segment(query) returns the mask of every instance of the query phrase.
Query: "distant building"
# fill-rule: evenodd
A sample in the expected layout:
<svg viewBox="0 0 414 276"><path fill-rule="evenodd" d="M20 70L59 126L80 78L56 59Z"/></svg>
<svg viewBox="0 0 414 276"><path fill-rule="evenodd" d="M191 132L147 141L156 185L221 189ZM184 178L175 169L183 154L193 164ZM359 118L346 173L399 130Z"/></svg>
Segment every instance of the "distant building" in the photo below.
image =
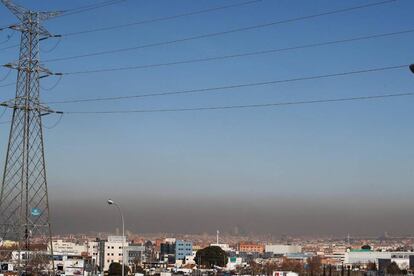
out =
<svg viewBox="0 0 414 276"><path fill-rule="evenodd" d="M374 251L361 249L359 250L352 250L345 253L344 263L356 267L365 266L370 263L374 263L378 266L384 266L384 264L394 262L398 265L400 269L409 269L411 264L410 265L410 256L414 256L414 252L396 252Z"/></svg>
<svg viewBox="0 0 414 276"><path fill-rule="evenodd" d="M210 246L215 246L219 247L223 250L227 252L229 251L233 251L233 249L227 244L219 244L215 243L217 244L210 244Z"/></svg>
<svg viewBox="0 0 414 276"><path fill-rule="evenodd" d="M84 275L85 263L85 261L82 256L64 255L57 255L59 256L54 256L54 263L56 271L59 273L70 276L80 275Z"/></svg>
<svg viewBox="0 0 414 276"><path fill-rule="evenodd" d="M299 276L299 274L294 272L288 271L274 271L273 274L273 276Z"/></svg>
<svg viewBox="0 0 414 276"><path fill-rule="evenodd" d="M178 240L175 243L175 259L178 260L185 260L186 256L190 256L192 255L193 247L192 242L188 241Z"/></svg>
<svg viewBox="0 0 414 276"><path fill-rule="evenodd" d="M145 261L145 246L137 245L130 245L125 248L125 253L128 260L125 261L129 266L140 265Z"/></svg>
<svg viewBox="0 0 414 276"><path fill-rule="evenodd" d="M115 262L118 263L122 264L123 249L122 244L124 243L125 246L128 246L127 242L125 237L119 236L109 236L107 242L106 240L103 244L103 249L101 246L101 252L103 259L103 263L101 263L101 269L103 269L103 271L107 271L109 268L110 264Z"/></svg>
<svg viewBox="0 0 414 276"><path fill-rule="evenodd" d="M250 253L263 253L265 249L265 246L262 244L250 242L241 242L237 244L237 251L241 252Z"/></svg>
<svg viewBox="0 0 414 276"><path fill-rule="evenodd" d="M54 240L52 241L53 251L54 255L75 255L79 256L87 252L87 245L85 244L80 244L72 242L69 242L61 240Z"/></svg>
<svg viewBox="0 0 414 276"><path fill-rule="evenodd" d="M175 263L176 249L175 239L166 239L165 243L161 243L160 247L160 251L159 260L171 264Z"/></svg>
<svg viewBox="0 0 414 276"><path fill-rule="evenodd" d="M275 255L283 255L295 253L301 253L302 251L302 247L297 245L266 245L265 248L265 252L269 252Z"/></svg>
<svg viewBox="0 0 414 276"><path fill-rule="evenodd" d="M234 270L238 267L242 266L243 264L243 258L239 257L230 257L227 262L226 267L229 270Z"/></svg>

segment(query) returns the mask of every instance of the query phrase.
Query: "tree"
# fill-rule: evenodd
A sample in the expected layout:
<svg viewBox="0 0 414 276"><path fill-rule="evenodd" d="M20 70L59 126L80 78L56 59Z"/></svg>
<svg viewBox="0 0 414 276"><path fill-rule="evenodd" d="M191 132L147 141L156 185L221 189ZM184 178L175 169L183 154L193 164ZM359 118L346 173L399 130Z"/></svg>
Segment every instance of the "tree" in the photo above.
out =
<svg viewBox="0 0 414 276"><path fill-rule="evenodd" d="M110 264L108 272L108 276L121 276L122 274L122 264L113 262L115 263L113 263ZM124 266L124 274L127 275L128 275L129 269L127 266Z"/></svg>
<svg viewBox="0 0 414 276"><path fill-rule="evenodd" d="M290 271L298 273L301 275L303 274L303 264L299 261L284 258L282 263L281 266L281 270L286 271Z"/></svg>
<svg viewBox="0 0 414 276"><path fill-rule="evenodd" d="M321 273L321 269L322 265L321 258L318 256L314 256L307 259L307 268L308 272L312 275L318 275Z"/></svg>
<svg viewBox="0 0 414 276"><path fill-rule="evenodd" d="M138 273L145 274L145 270L140 266L136 266L135 268L135 272L133 273Z"/></svg>
<svg viewBox="0 0 414 276"><path fill-rule="evenodd" d="M224 267L227 263L228 260L227 255L224 250L217 246L210 246L203 249L197 251L195 259L195 262L199 265L209 267L217 266Z"/></svg>
<svg viewBox="0 0 414 276"><path fill-rule="evenodd" d="M369 262L367 265L367 270L372 271L376 271L377 269L376 263L374 262Z"/></svg>
<svg viewBox="0 0 414 276"><path fill-rule="evenodd" d="M277 270L278 268L278 267L277 263L270 261L266 262L263 266L263 273L266 275L273 275L273 271ZM259 274L258 272L257 274L253 274L255 275Z"/></svg>
<svg viewBox="0 0 414 276"><path fill-rule="evenodd" d="M386 270L388 274L395 275L401 275L402 273L400 269L396 263L397 262L392 262L387 266Z"/></svg>
<svg viewBox="0 0 414 276"><path fill-rule="evenodd" d="M262 269L261 265L256 262L252 260L249 264L249 270L251 271L249 271L251 275L259 275L261 273Z"/></svg>
<svg viewBox="0 0 414 276"><path fill-rule="evenodd" d="M366 250L371 250L371 246L367 244L362 246L361 245L361 249Z"/></svg>
<svg viewBox="0 0 414 276"><path fill-rule="evenodd" d="M143 270L141 266L141 258L139 257L135 257L133 260L133 273L143 273L140 271L138 271L139 267L142 271Z"/></svg>

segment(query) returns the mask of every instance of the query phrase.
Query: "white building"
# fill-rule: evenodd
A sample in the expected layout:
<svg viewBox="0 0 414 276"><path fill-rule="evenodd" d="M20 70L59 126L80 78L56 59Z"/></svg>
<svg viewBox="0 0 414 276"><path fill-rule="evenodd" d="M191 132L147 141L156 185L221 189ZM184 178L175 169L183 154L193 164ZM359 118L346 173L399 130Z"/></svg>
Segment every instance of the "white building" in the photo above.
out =
<svg viewBox="0 0 414 276"><path fill-rule="evenodd" d="M349 264L353 265L358 264L378 263L378 259L391 259L391 252L384 252L365 250L352 250L354 251L349 251L345 253L344 262L345 264Z"/></svg>
<svg viewBox="0 0 414 276"><path fill-rule="evenodd" d="M276 255L283 255L295 253L301 253L302 251L302 247L297 245L266 245L265 248L265 252L269 252L272 253Z"/></svg>
<svg viewBox="0 0 414 276"><path fill-rule="evenodd" d="M106 240L104 246L103 250L104 258L103 270L106 271L108 270L111 263L116 262L122 264L123 252L123 246L122 248L123 242L125 247L128 246L127 242L125 237L119 236L109 236L107 242Z"/></svg>
<svg viewBox="0 0 414 276"><path fill-rule="evenodd" d="M137 264L141 265L140 264L145 261L145 246L137 245L129 245L125 247L125 258L128 258L125 260L125 264L127 264L130 266L132 266Z"/></svg>
<svg viewBox="0 0 414 276"><path fill-rule="evenodd" d="M185 256L185 264L195 264L196 251L194 251L193 250L192 255Z"/></svg>
<svg viewBox="0 0 414 276"><path fill-rule="evenodd" d="M348 265L365 265L369 263L375 263L378 267L378 259L388 259L392 262L394 262L398 265L400 269L409 269L409 260L410 256L414 255L414 252L389 252L362 250L353 250L345 253L344 263Z"/></svg>
<svg viewBox="0 0 414 276"><path fill-rule="evenodd" d="M87 241L86 244L86 255L92 258L92 266L94 267L99 264L100 250L100 242L98 241Z"/></svg>
<svg viewBox="0 0 414 276"><path fill-rule="evenodd" d="M52 241L53 251L54 255L74 255L79 256L86 253L87 252L87 248L86 244L80 244L72 242L69 242L61 240L54 240Z"/></svg>
<svg viewBox="0 0 414 276"><path fill-rule="evenodd" d="M229 270L234 270L239 266L245 266L246 264L243 265L243 258L239 257L230 257L227 262L226 267Z"/></svg>
<svg viewBox="0 0 414 276"><path fill-rule="evenodd" d="M79 256L75 256L71 255L71 256L66 255L64 256L60 256L59 258L55 258L54 263L55 267L58 272L64 273L65 276L84 275L85 263L83 257Z"/></svg>
<svg viewBox="0 0 414 276"><path fill-rule="evenodd" d="M274 271L273 274L273 276L299 276L299 274L294 272L286 271Z"/></svg>

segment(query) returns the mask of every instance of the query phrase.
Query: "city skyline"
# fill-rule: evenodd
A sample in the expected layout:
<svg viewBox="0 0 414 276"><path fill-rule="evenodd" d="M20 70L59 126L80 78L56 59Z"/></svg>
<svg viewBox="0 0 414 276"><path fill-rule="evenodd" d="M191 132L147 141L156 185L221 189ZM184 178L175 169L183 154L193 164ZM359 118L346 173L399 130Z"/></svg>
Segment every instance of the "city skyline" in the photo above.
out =
<svg viewBox="0 0 414 276"><path fill-rule="evenodd" d="M245 231L274 234L346 233L373 235L382 233L411 234L414 224L406 219L414 205L411 201L414 157L414 132L410 125L413 116L412 97L262 108L255 109L107 115L99 114L68 114L71 111L132 110L291 102L411 92L414 87L414 79L407 66L393 70L254 87L196 95L173 95L116 101L63 104L49 104L52 108L66 112L59 123L59 116L45 117L45 136L45 146L53 232L110 230L111 226L95 214L117 215L104 204L110 196L121 203L127 215L127 227L145 232L158 232L168 220L175 232L201 232L218 228L228 229L246 222L245 217L250 218ZM186 1L175 3L160 0L156 5L148 2L128 1L91 11L90 16L82 13L55 19L45 23L50 32L63 35L61 43L53 50L55 41L45 41L41 58L54 73L162 63L290 47L385 33L411 30L412 2L401 0L355 10L251 30L128 52L62 61L51 60L95 52L149 44L234 29L369 4L376 1L276 1L265 0L212 12L114 30L77 35L69 34L79 31L223 6L222 1ZM412 34L406 34L234 59L137 70L63 76L62 80L52 91L42 90L42 101L47 102L87 98L108 97L194 89L314 76L408 64L412 63ZM62 10L84 5L84 1L57 2L48 0L37 3L23 0L16 3L40 10ZM5 156L9 124L0 124L0 155ZM5 64L17 59L17 47L0 51L1 64ZM4 101L14 97L14 86L0 87ZM2 25L15 22L13 15L1 7ZM7 39L8 30L1 48L18 43L18 34ZM42 88L53 87L57 79L42 80ZM2 84L15 80L14 72ZM7 111L2 118L7 121L11 114ZM184 223L190 217L195 225ZM229 6L242 1L228 1ZM4 67L0 73L8 74Z"/></svg>

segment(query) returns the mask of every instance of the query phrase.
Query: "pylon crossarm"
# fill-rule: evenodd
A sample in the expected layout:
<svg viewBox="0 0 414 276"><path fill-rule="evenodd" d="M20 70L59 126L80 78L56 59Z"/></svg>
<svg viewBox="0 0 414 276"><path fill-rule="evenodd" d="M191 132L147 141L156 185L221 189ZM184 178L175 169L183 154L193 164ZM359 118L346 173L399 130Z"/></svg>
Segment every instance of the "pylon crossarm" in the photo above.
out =
<svg viewBox="0 0 414 276"><path fill-rule="evenodd" d="M27 106L23 104L16 104L12 101L16 101L14 100L8 100L10 101L2 102L1 101L0 106L7 107L13 109L31 111L38 111L41 113L41 117L42 116L50 114L63 114L63 112L53 110L46 106L45 105L37 104L36 103L31 105Z"/></svg>
<svg viewBox="0 0 414 276"><path fill-rule="evenodd" d="M19 64L17 63L9 63L2 65L2 66L6 68L18 70L28 72L28 73L33 72L37 72L45 74L39 77L40 78L44 78L50 76L62 76L63 74L58 72L56 73L53 72L46 68L42 66L38 66L32 69L26 67L19 66Z"/></svg>
<svg viewBox="0 0 414 276"><path fill-rule="evenodd" d="M17 17L21 20L23 19L25 15L29 10L12 2L11 0L1 0L2 3Z"/></svg>

